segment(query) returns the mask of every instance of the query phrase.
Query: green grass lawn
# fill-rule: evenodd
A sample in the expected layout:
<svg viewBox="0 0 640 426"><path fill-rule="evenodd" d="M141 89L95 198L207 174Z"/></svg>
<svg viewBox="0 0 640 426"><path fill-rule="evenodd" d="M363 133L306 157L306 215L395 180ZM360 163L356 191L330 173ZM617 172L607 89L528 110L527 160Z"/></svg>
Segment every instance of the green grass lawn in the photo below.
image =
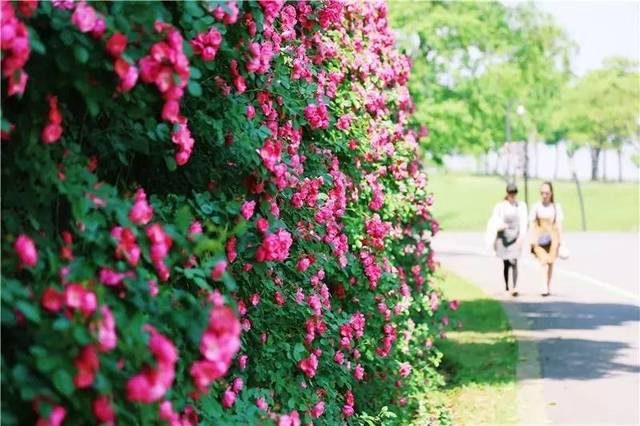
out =
<svg viewBox="0 0 640 426"><path fill-rule="evenodd" d="M484 230L494 205L503 198L505 183L500 177L450 174L436 170L429 175L429 189L434 192L435 202L432 212L440 222L443 229L456 230ZM639 207L640 190L638 185L633 183L617 183L583 182L582 186L585 204L588 231L635 231L639 229L640 216ZM575 184L570 181L559 181L554 183L555 199L562 205L565 215L564 229L568 231L581 231L580 208ZM529 183L530 205L539 199L538 191L541 181L532 179ZM524 184L519 180L520 199L524 200Z"/></svg>
<svg viewBox="0 0 640 426"><path fill-rule="evenodd" d="M453 425L512 425L517 423L516 390L516 370L518 354L517 342L512 332L506 315L499 302L489 298L475 286L456 275L446 272L446 277L439 286L449 299L458 299L461 303L452 320L462 322L462 329L448 334L448 338L438 345L444 355L442 367L447 384L445 388L427 396L431 404L442 405L448 408ZM415 423L420 424L420 419Z"/></svg>

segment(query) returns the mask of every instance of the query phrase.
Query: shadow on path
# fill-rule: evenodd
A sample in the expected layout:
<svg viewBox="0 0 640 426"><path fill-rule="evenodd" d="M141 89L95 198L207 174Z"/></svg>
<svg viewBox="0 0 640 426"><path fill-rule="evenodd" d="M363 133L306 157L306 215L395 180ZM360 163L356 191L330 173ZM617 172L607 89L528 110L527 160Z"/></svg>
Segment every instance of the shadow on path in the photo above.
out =
<svg viewBox="0 0 640 426"><path fill-rule="evenodd" d="M561 380L587 380L612 376L622 373L640 373L640 367L617 361L620 351L630 348L627 344L610 341L599 341L580 339L572 339L552 338L538 341L542 359L542 373L545 378Z"/></svg>
<svg viewBox="0 0 640 426"><path fill-rule="evenodd" d="M554 337L535 339L539 349L543 377L560 380L586 380L609 377L619 374L640 374L640 365L638 361L638 333L634 336L621 326L631 324L637 331L640 321L640 307L634 305L606 303L553 302L549 301L529 302L505 301L503 305L516 307L529 322L532 332L551 330ZM495 312L497 301L485 299L463 301L460 305L457 314L465 319L462 330L480 336L470 341L451 341L444 344L454 363L459 358L476 361L472 366L457 365L459 372L459 385L464 385L466 377L472 377L475 382L493 383L511 380L511 371L504 375L499 373L503 367L508 370L509 362L494 355L508 353L511 343L495 334L509 328L508 322L477 314ZM594 330L601 327L620 327L612 330L612 334L603 336ZM563 338L562 333L586 331L578 336L572 335ZM467 374L466 368L477 369L476 375ZM492 373L483 375L484 370ZM627 333L620 336L620 332Z"/></svg>
<svg viewBox="0 0 640 426"><path fill-rule="evenodd" d="M640 307L636 305L608 303L553 302L547 301L536 303L522 303L506 301L504 305L515 305L531 323L531 328L538 330L554 329L587 330L594 329L604 326L618 326L628 322L640 322Z"/></svg>

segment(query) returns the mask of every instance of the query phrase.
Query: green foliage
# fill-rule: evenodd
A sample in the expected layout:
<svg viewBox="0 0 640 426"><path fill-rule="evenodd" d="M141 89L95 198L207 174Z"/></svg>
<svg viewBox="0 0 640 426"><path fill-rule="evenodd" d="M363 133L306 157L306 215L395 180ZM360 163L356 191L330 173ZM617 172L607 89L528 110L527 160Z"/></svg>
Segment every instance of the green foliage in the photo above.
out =
<svg viewBox="0 0 640 426"><path fill-rule="evenodd" d="M551 102L568 76L568 53L572 46L566 36L550 17L529 4L510 6L497 2L394 2L390 3L391 24L400 31L398 45L413 57L414 69L410 90L416 101L415 119L429 127L431 137L425 147L437 162L442 155L453 152L471 152L480 153L500 146L506 141L505 126L506 115L511 114L512 140L522 139L530 130L546 135L551 109ZM523 105L527 113L523 118L515 119L515 105Z"/></svg>
<svg viewBox="0 0 640 426"><path fill-rule="evenodd" d="M558 101L553 123L557 132L575 144L585 144L600 147L617 147L636 138L640 130L640 76L637 63L626 59L613 57L605 61L604 67L590 72L567 87Z"/></svg>

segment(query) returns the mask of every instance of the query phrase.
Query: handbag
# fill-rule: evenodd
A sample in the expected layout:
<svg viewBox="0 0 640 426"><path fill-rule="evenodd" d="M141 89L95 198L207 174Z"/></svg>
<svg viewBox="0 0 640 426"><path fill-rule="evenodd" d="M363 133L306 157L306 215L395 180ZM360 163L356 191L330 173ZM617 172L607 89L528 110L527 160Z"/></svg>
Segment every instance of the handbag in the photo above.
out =
<svg viewBox="0 0 640 426"><path fill-rule="evenodd" d="M565 260L569 258L570 256L570 252L568 248L567 248L565 244L561 244L558 249L558 257L561 259Z"/></svg>
<svg viewBox="0 0 640 426"><path fill-rule="evenodd" d="M497 232L497 238L501 240L503 245L505 248L513 244L517 241L519 233L520 232L513 232L513 230L501 230Z"/></svg>

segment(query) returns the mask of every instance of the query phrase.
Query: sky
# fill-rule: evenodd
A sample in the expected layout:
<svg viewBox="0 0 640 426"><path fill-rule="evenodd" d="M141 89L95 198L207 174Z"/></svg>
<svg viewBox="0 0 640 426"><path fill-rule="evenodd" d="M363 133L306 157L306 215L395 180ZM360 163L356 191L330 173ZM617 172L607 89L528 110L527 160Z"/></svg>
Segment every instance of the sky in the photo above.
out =
<svg viewBox="0 0 640 426"><path fill-rule="evenodd" d="M640 1L619 1L613 0L587 1L547 0L534 2L539 8L553 15L558 23L579 46L579 52L573 57L572 66L573 70L576 74L581 75L590 70L600 67L604 58L612 56L623 56L640 61Z"/></svg>

